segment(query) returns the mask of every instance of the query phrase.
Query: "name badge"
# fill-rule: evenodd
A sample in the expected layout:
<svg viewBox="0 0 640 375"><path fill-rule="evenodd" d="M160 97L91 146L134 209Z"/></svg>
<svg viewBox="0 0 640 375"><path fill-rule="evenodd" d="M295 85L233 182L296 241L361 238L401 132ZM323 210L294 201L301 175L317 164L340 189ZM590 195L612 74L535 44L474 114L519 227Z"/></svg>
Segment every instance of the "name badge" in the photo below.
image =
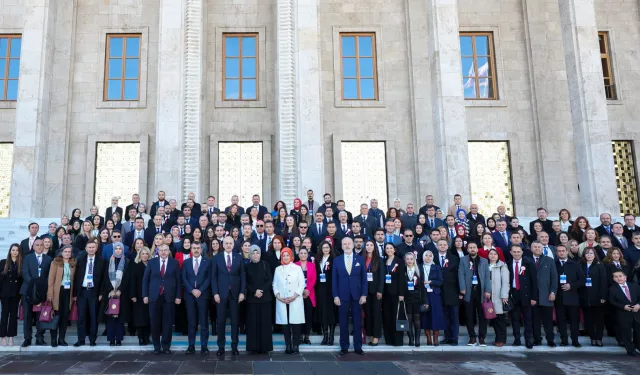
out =
<svg viewBox="0 0 640 375"><path fill-rule="evenodd" d="M322 283L326 283L326 275L323 273L321 273L320 276L320 282Z"/></svg>
<svg viewBox="0 0 640 375"><path fill-rule="evenodd" d="M38 277L42 276L41 275L41 269L39 266L38 271Z"/></svg>
<svg viewBox="0 0 640 375"><path fill-rule="evenodd" d="M414 291L414 283L413 281L409 281L408 284L408 290L410 291Z"/></svg>
<svg viewBox="0 0 640 375"><path fill-rule="evenodd" d="M592 279L591 277L587 277L586 280L585 286L588 287L592 287Z"/></svg>
<svg viewBox="0 0 640 375"><path fill-rule="evenodd" d="M87 275L87 280L93 280L93 275L89 274L91 275Z"/></svg>
<svg viewBox="0 0 640 375"><path fill-rule="evenodd" d="M304 283L305 289L307 286L307 280L305 277Z"/></svg>
<svg viewBox="0 0 640 375"><path fill-rule="evenodd" d="M477 275L473 275L472 280L472 285L478 285L478 280Z"/></svg>
<svg viewBox="0 0 640 375"><path fill-rule="evenodd" d="M391 276L390 274L386 274L385 277L385 283L387 284L391 284Z"/></svg>
<svg viewBox="0 0 640 375"><path fill-rule="evenodd" d="M560 284L565 284L567 283L566 276L567 275L563 274L561 275L560 276Z"/></svg>
<svg viewBox="0 0 640 375"><path fill-rule="evenodd" d="M367 281L369 282L373 281L373 274L372 272L368 272L367 275Z"/></svg>
<svg viewBox="0 0 640 375"><path fill-rule="evenodd" d="M64 289L70 289L71 285L70 287L70 280L65 280L64 279L63 284Z"/></svg>

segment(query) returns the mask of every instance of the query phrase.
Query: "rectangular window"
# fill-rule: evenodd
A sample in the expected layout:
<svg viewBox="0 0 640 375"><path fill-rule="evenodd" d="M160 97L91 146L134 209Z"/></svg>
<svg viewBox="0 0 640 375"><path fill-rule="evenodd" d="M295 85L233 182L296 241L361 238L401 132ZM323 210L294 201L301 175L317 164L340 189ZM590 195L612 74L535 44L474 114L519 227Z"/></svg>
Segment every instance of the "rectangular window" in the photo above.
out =
<svg viewBox="0 0 640 375"><path fill-rule="evenodd" d="M622 214L630 213L636 215L640 213L640 204L638 196L636 171L634 154L633 149L633 142L624 140L614 140L612 142L614 165L618 195L619 197L620 210Z"/></svg>
<svg viewBox="0 0 640 375"><path fill-rule="evenodd" d="M104 101L138 101L140 88L140 74L141 34L107 34L106 51L104 97Z"/></svg>
<svg viewBox="0 0 640 375"><path fill-rule="evenodd" d="M13 143L0 143L0 218L4 218L9 217L11 182L12 184Z"/></svg>
<svg viewBox="0 0 640 375"><path fill-rule="evenodd" d="M252 195L257 194L262 195L263 189L263 146L262 142L219 142L218 161L218 202L230 202L232 197L236 194L239 198L239 206L248 207L252 205Z"/></svg>
<svg viewBox="0 0 640 375"><path fill-rule="evenodd" d="M95 182L94 187L94 204L99 207L99 212L103 215L111 204L112 197L119 197L123 199L127 199L134 194L139 193L140 187L139 183L140 179L140 142L97 142L96 147ZM122 155L130 155L126 162L122 163Z"/></svg>
<svg viewBox="0 0 640 375"><path fill-rule="evenodd" d="M352 212L360 212L360 205L364 203L369 204L371 199L377 199L379 208L385 213L388 207L388 191L386 161L386 146L385 142L350 142L346 141L341 143L343 200L347 203L346 209Z"/></svg>
<svg viewBox="0 0 640 375"><path fill-rule="evenodd" d="M480 212L486 217L491 216L498 206L503 205L510 216L514 214L510 159L508 142L499 141L495 142L469 141L468 144L468 153L475 156L469 159L469 165L471 188L471 201L477 204ZM492 172L487 174L487 166L492 165Z"/></svg>
<svg viewBox="0 0 640 375"><path fill-rule="evenodd" d="M244 34L236 33L225 33L223 36L223 90L224 100L235 101L254 101L258 100L258 42L258 33L252 33Z"/></svg>
<svg viewBox="0 0 640 375"><path fill-rule="evenodd" d="M376 57L375 52L375 33L340 33L340 40L341 62L342 90L342 100L378 100Z"/></svg>
<svg viewBox="0 0 640 375"><path fill-rule="evenodd" d="M599 32L598 35L602 69L604 81L604 87L605 91L606 99L612 100L616 100L617 98L615 83L612 70L611 56L609 38L609 32Z"/></svg>
<svg viewBox="0 0 640 375"><path fill-rule="evenodd" d="M16 101L18 94L18 84L21 49L21 35L0 35L0 85L1 89L0 96L0 101Z"/></svg>
<svg viewBox="0 0 640 375"><path fill-rule="evenodd" d="M464 98L471 100L497 100L498 98L495 71L495 63L493 41L493 33L489 32L466 32L460 34L460 42L462 74L462 83L464 91Z"/></svg>

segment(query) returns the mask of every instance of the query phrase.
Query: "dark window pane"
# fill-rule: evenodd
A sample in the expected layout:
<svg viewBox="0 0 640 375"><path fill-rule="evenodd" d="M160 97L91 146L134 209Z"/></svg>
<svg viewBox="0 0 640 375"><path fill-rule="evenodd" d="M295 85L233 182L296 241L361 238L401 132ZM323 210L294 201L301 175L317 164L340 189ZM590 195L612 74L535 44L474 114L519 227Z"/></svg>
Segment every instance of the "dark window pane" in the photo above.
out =
<svg viewBox="0 0 640 375"><path fill-rule="evenodd" d="M242 77L245 78L255 78L256 76L256 59L254 58L243 58L242 61ZM244 94L244 89L243 92Z"/></svg>
<svg viewBox="0 0 640 375"><path fill-rule="evenodd" d="M373 78L374 75L373 70L373 59L371 58L360 58L360 77L371 78Z"/></svg>
<svg viewBox="0 0 640 375"><path fill-rule="evenodd" d="M108 80L107 99L108 100L121 100L122 82L121 80Z"/></svg>
<svg viewBox="0 0 640 375"><path fill-rule="evenodd" d="M475 75L474 67L473 62L473 58L462 58L462 63L461 65L462 69L462 73L461 71L462 76L471 76Z"/></svg>
<svg viewBox="0 0 640 375"><path fill-rule="evenodd" d="M602 69L604 78L605 77L609 77L609 70L607 60L606 58L602 58L601 61Z"/></svg>
<svg viewBox="0 0 640 375"><path fill-rule="evenodd" d="M242 56L247 57L256 56L256 38L254 37L243 37L242 40Z"/></svg>
<svg viewBox="0 0 640 375"><path fill-rule="evenodd" d="M125 64L125 78L138 78L139 76L139 59L135 58L127 58Z"/></svg>
<svg viewBox="0 0 640 375"><path fill-rule="evenodd" d="M10 56L16 58L20 57L21 53L21 38L12 38L11 41Z"/></svg>
<svg viewBox="0 0 640 375"><path fill-rule="evenodd" d="M356 38L352 36L343 36L342 39L342 56L356 56L355 41Z"/></svg>
<svg viewBox="0 0 640 375"><path fill-rule="evenodd" d="M343 72L344 78L355 78L356 76L356 58L343 58Z"/></svg>
<svg viewBox="0 0 640 375"><path fill-rule="evenodd" d="M132 38L127 38L126 41L126 56L129 57L137 57L139 56L140 44L140 38L136 37Z"/></svg>
<svg viewBox="0 0 640 375"><path fill-rule="evenodd" d="M16 80L19 76L19 68L20 60L18 59L10 59L9 66L8 78L16 78Z"/></svg>
<svg viewBox="0 0 640 375"><path fill-rule="evenodd" d="M360 85L361 99L375 99L375 95L374 80L372 79L361 79L360 81Z"/></svg>
<svg viewBox="0 0 640 375"><path fill-rule="evenodd" d="M477 61L477 67L478 71L477 75L480 77L486 77L490 75L490 68L489 59L487 58L478 58Z"/></svg>
<svg viewBox="0 0 640 375"><path fill-rule="evenodd" d="M235 37L226 37L225 40L225 50L226 56L239 56L239 50L238 48L239 38Z"/></svg>
<svg viewBox="0 0 640 375"><path fill-rule="evenodd" d="M358 97L357 86L357 80L355 79L344 79L343 82L344 88L343 86L344 94L344 99L357 99Z"/></svg>
<svg viewBox="0 0 640 375"><path fill-rule="evenodd" d="M17 100L18 88L18 80L8 80L7 86L6 99L7 100Z"/></svg>
<svg viewBox="0 0 640 375"><path fill-rule="evenodd" d="M138 98L138 80L125 80L124 89L124 100L137 100Z"/></svg>
<svg viewBox="0 0 640 375"><path fill-rule="evenodd" d="M236 79L227 79L225 85L225 98L228 99L239 99L239 81Z"/></svg>
<svg viewBox="0 0 640 375"><path fill-rule="evenodd" d="M109 53L110 57L121 57L122 55L123 42L123 38L110 38L110 48Z"/></svg>
<svg viewBox="0 0 640 375"><path fill-rule="evenodd" d="M488 36L477 36L475 37L476 49L476 55L485 55L485 56L489 54L489 40Z"/></svg>
<svg viewBox="0 0 640 375"><path fill-rule="evenodd" d="M599 43L600 53L606 53L606 50L605 39L604 35L599 35Z"/></svg>
<svg viewBox="0 0 640 375"><path fill-rule="evenodd" d="M238 78L239 76L239 59L237 58L228 58L226 59L225 70L225 77L228 78Z"/></svg>
<svg viewBox="0 0 640 375"><path fill-rule="evenodd" d="M122 76L122 59L118 58L115 59L111 58L113 59L109 59L109 73L108 78L121 78Z"/></svg>
<svg viewBox="0 0 640 375"><path fill-rule="evenodd" d="M255 99L257 98L256 87L256 80L254 79L243 79L242 82L242 99L251 100Z"/></svg>
<svg viewBox="0 0 640 375"><path fill-rule="evenodd" d="M8 39L6 38L0 38L0 57L6 57L8 52Z"/></svg>
<svg viewBox="0 0 640 375"><path fill-rule="evenodd" d="M474 99L476 98L475 87L475 79L471 78L463 78L462 81L464 91L464 95L465 99Z"/></svg>
<svg viewBox="0 0 640 375"><path fill-rule="evenodd" d="M358 38L359 42L359 56L373 56L372 53L372 37L368 36L361 36Z"/></svg>
<svg viewBox="0 0 640 375"><path fill-rule="evenodd" d="M6 63L6 59L0 59L0 78L5 78ZM4 87L3 85L2 87Z"/></svg>
<svg viewBox="0 0 640 375"><path fill-rule="evenodd" d="M460 45L461 55L464 56L473 56L472 37L470 36L461 36L460 39Z"/></svg>

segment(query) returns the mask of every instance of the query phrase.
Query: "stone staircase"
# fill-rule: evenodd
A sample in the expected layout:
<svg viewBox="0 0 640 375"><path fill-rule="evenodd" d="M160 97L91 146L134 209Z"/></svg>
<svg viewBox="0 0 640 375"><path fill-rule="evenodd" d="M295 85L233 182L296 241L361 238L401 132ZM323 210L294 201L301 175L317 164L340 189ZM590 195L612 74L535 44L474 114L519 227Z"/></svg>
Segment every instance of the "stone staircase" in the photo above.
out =
<svg viewBox="0 0 640 375"><path fill-rule="evenodd" d="M11 244L14 243L19 243L24 239L28 237L28 225L32 222L38 223L40 227L39 235L45 234L48 230L49 223L54 222L60 223L60 218L40 218L32 219L24 218L26 219L16 218L0 218L0 259L5 258Z"/></svg>

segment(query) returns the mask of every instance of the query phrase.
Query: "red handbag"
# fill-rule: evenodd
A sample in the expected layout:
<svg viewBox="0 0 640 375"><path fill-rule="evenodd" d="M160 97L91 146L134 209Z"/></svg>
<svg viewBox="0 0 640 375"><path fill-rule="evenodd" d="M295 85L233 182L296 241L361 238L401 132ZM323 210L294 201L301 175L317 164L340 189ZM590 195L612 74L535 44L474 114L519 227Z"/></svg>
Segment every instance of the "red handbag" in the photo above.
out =
<svg viewBox="0 0 640 375"><path fill-rule="evenodd" d="M114 297L109 299L106 314L109 315L119 315L120 305L120 299L115 297Z"/></svg>
<svg viewBox="0 0 640 375"><path fill-rule="evenodd" d="M69 316L69 320L72 321L77 321L78 319L78 310L76 302L74 301L72 304L71 310Z"/></svg>
<svg viewBox="0 0 640 375"><path fill-rule="evenodd" d="M51 303L47 301L41 306L39 321L41 322L50 323L53 318L53 309Z"/></svg>
<svg viewBox="0 0 640 375"><path fill-rule="evenodd" d="M32 308L32 312L40 312L41 310L41 306L43 305L39 304L36 304L38 305L33 305Z"/></svg>
<svg viewBox="0 0 640 375"><path fill-rule="evenodd" d="M482 307L484 314L485 318L488 320L495 319L497 316L495 312L494 306L492 301L489 299L485 299L483 303L482 302Z"/></svg>

